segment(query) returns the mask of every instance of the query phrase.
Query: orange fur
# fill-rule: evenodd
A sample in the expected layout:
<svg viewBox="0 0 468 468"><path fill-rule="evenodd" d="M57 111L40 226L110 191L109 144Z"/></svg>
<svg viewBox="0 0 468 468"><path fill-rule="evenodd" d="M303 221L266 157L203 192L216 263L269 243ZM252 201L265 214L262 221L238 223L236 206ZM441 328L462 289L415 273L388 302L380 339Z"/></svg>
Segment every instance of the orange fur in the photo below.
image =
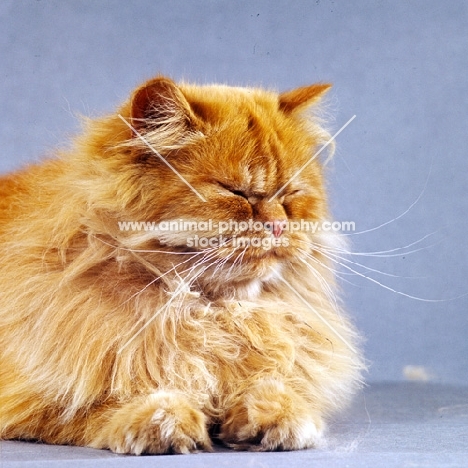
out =
<svg viewBox="0 0 468 468"><path fill-rule="evenodd" d="M118 221L224 220L275 222L287 220L327 220L328 214L321 163L314 159L274 200L269 199L305 164L328 135L305 110L318 101L329 85L316 85L280 94L259 89L177 84L159 76L139 87L114 115L86 122L84 131L67 153L0 178L0 438L38 439L47 443L85 445L127 453L181 453L210 448L209 427L220 427L219 438L233 447L266 450L316 447L322 434L323 420L346 403L359 384L363 361L355 347L357 336L336 301L333 275L319 247L333 240L310 232L244 232L243 236L279 237L289 243L266 250L255 246L239 249L228 243L210 251L187 247L187 232L139 232L119 230ZM160 158L164 158L207 202L203 202ZM119 114L160 154L156 155L122 119Z"/></svg>

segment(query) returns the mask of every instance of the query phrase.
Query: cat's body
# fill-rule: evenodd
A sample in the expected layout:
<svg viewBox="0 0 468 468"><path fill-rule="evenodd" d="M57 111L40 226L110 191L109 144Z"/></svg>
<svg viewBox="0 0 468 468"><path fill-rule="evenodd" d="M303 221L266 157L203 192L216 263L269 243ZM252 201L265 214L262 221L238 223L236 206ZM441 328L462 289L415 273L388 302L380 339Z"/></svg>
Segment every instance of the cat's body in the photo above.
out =
<svg viewBox="0 0 468 468"><path fill-rule="evenodd" d="M71 150L52 159L0 179L0 438L38 439L48 443L87 445L127 453L166 453L210 449L209 427L216 427L220 440L234 447L266 450L311 448L319 443L324 418L344 405L358 385L362 361L355 347L355 332L338 308L332 271L322 253L331 246L333 236L284 230L280 224L287 220L322 221L328 219L321 166L316 159L303 168L327 135L303 113L329 86L315 85L279 95L262 90L211 86L178 86L164 78L155 78L136 90L131 99L114 115L90 122ZM217 240L219 232L121 230L120 221L210 221L261 221L271 229L237 232L227 229L220 247L188 248L195 234ZM276 240L278 245L268 248L235 246L236 237ZM299 175L277 193L303 167Z"/></svg>

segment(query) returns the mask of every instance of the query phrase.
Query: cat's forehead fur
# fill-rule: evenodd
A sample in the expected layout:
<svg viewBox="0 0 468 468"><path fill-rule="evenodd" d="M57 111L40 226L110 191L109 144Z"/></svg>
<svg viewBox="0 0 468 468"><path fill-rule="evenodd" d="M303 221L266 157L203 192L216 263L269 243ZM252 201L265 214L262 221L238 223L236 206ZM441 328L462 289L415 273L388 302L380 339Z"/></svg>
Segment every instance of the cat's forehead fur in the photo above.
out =
<svg viewBox="0 0 468 468"><path fill-rule="evenodd" d="M249 128L259 121L271 125L288 122L292 116L297 117L298 112L315 105L330 88L330 84L317 84L296 89L281 94L274 90L252 87L241 87L215 84L207 85L197 85L183 82L178 84L164 77L157 77L156 79L150 80L137 90L132 99L137 102L137 107L153 106L171 106L171 102L178 105L193 116L193 112L203 123L219 125L226 121L232 125L247 118ZM139 109L140 118L146 113Z"/></svg>
<svg viewBox="0 0 468 468"><path fill-rule="evenodd" d="M222 104L228 107L233 113L240 110L243 114L248 110L253 110L256 106L274 112L278 110L278 93L258 88L242 87L237 87L225 85L211 85L199 86L187 84L183 84L179 86L187 98L192 104L198 103L213 106L214 109Z"/></svg>
<svg viewBox="0 0 468 468"><path fill-rule="evenodd" d="M319 142L307 119L302 116L290 116L280 110L280 97L277 92L254 88L246 88L215 85L201 86L181 85L180 88L196 114L201 117L206 138L202 145L212 146L212 151L204 152L206 165L210 160L215 163L218 175L225 173L225 178L233 181L245 191L249 186L253 191L264 192L271 188L280 181L284 182L292 176L292 171L297 169L313 156L312 151Z"/></svg>

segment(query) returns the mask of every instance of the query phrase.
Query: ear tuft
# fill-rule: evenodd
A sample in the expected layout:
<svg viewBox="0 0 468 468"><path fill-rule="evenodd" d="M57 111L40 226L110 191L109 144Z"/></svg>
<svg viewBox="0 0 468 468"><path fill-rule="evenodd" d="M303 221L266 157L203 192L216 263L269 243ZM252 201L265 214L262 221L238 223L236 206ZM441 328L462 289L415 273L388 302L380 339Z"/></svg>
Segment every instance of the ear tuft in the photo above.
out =
<svg viewBox="0 0 468 468"><path fill-rule="evenodd" d="M157 77L147 82L137 89L133 95L131 103L131 114L132 124L136 129L140 129L149 127L152 128L165 125L182 124L190 125L194 117L189 104L185 97L175 83L170 79L163 77Z"/></svg>
<svg viewBox="0 0 468 468"><path fill-rule="evenodd" d="M281 93L279 97L279 109L287 114L302 110L305 108L318 102L331 87L331 84L322 83L318 83L310 86L301 87L287 92Z"/></svg>

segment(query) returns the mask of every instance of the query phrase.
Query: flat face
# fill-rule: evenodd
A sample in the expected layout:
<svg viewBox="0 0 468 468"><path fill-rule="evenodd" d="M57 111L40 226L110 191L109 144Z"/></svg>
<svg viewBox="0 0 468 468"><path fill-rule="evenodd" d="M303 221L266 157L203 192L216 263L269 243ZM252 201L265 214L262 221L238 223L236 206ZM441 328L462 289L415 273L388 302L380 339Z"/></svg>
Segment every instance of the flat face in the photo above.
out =
<svg viewBox="0 0 468 468"><path fill-rule="evenodd" d="M151 203L148 221L168 224L177 220L196 223L205 229L192 228L190 232L185 232L183 224L171 224L172 228L159 237L162 248L165 244L187 250L203 250L210 247L212 261L222 259L229 268L229 276L223 280L236 280L236 274L258 277L259 272L312 251L309 234L300 228L290 229L289 223L312 222L325 219L326 205L321 169L315 154L323 142L323 132L303 115L281 107L281 97L277 94L259 90L220 86L192 87L180 87L166 102L158 95L147 103L150 120L140 131L145 143L139 142L139 150L145 154L143 172L134 190L141 190L143 198ZM194 236L203 237L203 241L194 242ZM173 124L178 119L177 135ZM214 266L220 271L220 265L214 261ZM138 106L142 107L140 91ZM146 115L139 109L138 116ZM168 143L170 131L172 140Z"/></svg>

